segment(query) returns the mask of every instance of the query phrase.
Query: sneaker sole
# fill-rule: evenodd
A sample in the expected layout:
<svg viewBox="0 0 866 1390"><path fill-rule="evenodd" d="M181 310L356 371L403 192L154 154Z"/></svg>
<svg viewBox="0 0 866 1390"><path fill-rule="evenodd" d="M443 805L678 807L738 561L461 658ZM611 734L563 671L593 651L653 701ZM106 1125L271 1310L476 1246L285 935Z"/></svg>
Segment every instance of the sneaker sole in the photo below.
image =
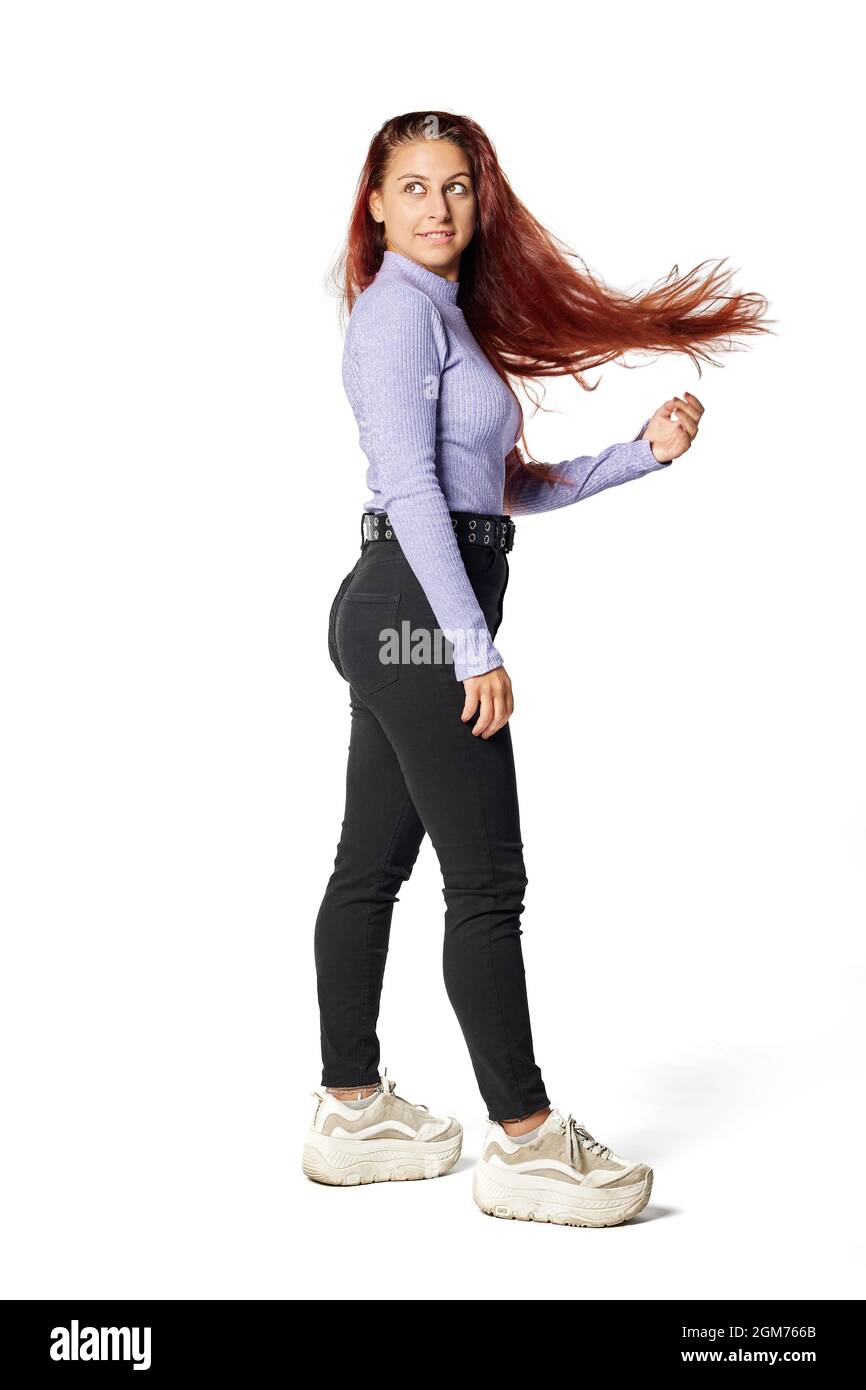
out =
<svg viewBox="0 0 866 1390"><path fill-rule="evenodd" d="M502 1169L480 1160L475 1170L473 1181L473 1197L482 1212L495 1217L564 1225L599 1228L622 1224L641 1212L649 1201L653 1183L653 1171L649 1168L644 1179L629 1187L616 1189L605 1196L604 1188L592 1189L594 1195L590 1198L579 1188L559 1183L555 1180L516 1174L504 1181Z"/></svg>
<svg viewBox="0 0 866 1390"><path fill-rule="evenodd" d="M442 1141L333 1139L316 1131L310 1131L304 1146L302 1164L305 1175L314 1181L330 1185L349 1186L385 1181L408 1181L439 1177L454 1167L461 1153L463 1134L462 1128L458 1135Z"/></svg>

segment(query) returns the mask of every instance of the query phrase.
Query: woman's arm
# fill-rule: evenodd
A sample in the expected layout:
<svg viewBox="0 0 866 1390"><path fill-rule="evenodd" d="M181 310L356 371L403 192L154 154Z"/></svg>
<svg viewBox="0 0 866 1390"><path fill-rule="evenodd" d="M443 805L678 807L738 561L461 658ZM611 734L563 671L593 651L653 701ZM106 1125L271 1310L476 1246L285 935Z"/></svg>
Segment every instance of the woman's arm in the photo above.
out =
<svg viewBox="0 0 866 1390"><path fill-rule="evenodd" d="M656 460L649 442L642 438L651 416L643 424L634 439L627 443L610 445L597 456L579 456L556 465L560 475L571 480L573 486L545 482L522 469L515 454L509 455L506 464L512 489L508 509L512 516L552 511L575 503L601 491L669 466Z"/></svg>
<svg viewBox="0 0 866 1390"><path fill-rule="evenodd" d="M440 315L431 300L414 286L395 284L360 296L351 317L345 371L354 377L362 404L361 443L388 503L387 511L401 546L430 603L439 626L453 644L455 678L460 681L503 665L466 571L435 465L439 383L447 352L447 339Z"/></svg>

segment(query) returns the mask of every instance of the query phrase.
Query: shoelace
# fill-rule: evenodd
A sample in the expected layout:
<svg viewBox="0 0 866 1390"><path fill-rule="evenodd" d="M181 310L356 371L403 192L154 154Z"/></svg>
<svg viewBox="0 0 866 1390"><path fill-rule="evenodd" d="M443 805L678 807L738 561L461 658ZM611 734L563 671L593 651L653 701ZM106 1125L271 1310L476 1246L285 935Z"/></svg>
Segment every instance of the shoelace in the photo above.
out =
<svg viewBox="0 0 866 1390"><path fill-rule="evenodd" d="M395 1081L387 1076L387 1066L382 1073L381 1082L381 1089L384 1094L392 1094L398 1099L404 1100L405 1103L414 1107L423 1109L429 1114L429 1106L415 1102L410 1102L396 1092L395 1088L396 1084Z"/></svg>
<svg viewBox="0 0 866 1390"><path fill-rule="evenodd" d="M595 1152L598 1156L611 1155L612 1151L608 1146L602 1144L579 1122L570 1113L564 1119L560 1114L560 1119L564 1127L569 1163L574 1164L575 1157L578 1147L582 1146L591 1152Z"/></svg>

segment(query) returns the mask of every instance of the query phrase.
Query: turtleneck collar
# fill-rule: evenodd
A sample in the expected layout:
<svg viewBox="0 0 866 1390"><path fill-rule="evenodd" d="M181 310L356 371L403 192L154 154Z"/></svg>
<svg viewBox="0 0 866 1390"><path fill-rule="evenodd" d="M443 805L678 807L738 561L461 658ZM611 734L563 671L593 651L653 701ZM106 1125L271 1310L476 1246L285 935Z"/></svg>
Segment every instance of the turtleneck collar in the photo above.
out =
<svg viewBox="0 0 866 1390"><path fill-rule="evenodd" d="M456 304L459 289L459 281L451 281L400 253L386 249L383 256L382 268L398 270L409 278L435 300L443 303Z"/></svg>

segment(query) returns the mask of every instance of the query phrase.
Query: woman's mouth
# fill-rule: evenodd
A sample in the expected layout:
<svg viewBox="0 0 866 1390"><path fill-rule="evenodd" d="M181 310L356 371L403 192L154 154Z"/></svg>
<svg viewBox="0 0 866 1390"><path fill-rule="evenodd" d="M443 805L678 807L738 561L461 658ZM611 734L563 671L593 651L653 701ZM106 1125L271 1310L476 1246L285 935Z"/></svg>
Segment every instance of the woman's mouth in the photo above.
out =
<svg viewBox="0 0 866 1390"><path fill-rule="evenodd" d="M442 243L452 240L455 234L453 231L435 231L431 232L419 234L422 238L432 243Z"/></svg>

